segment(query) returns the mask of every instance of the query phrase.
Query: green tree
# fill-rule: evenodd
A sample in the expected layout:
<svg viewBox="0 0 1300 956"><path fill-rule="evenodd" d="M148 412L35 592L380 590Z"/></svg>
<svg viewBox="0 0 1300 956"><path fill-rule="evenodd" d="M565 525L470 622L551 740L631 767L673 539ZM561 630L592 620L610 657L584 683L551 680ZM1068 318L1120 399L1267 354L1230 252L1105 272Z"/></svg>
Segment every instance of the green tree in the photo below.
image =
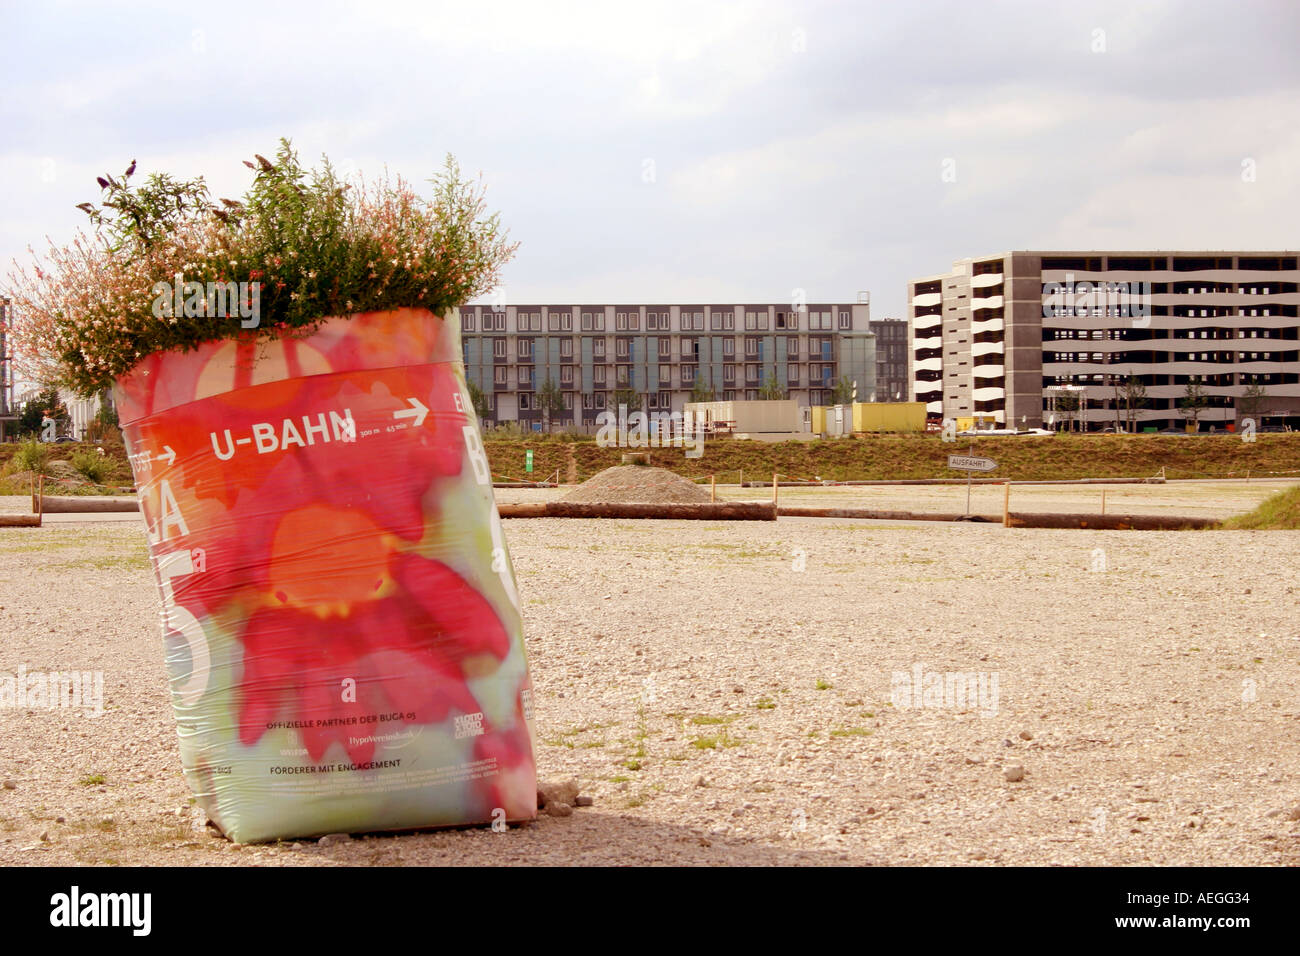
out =
<svg viewBox="0 0 1300 956"><path fill-rule="evenodd" d="M758 395L761 400L780 400L786 397L785 391L779 383L774 372L769 372L767 379L762 387L758 390Z"/></svg>
<svg viewBox="0 0 1300 956"><path fill-rule="evenodd" d="M701 378L697 376L692 386L689 401L694 403L707 402L712 402L716 400L714 388L710 385L706 385Z"/></svg>
<svg viewBox="0 0 1300 956"><path fill-rule="evenodd" d="M536 393L536 407L542 412L544 429L549 432L553 416L563 413L565 409L563 393L557 384L548 376Z"/></svg>
<svg viewBox="0 0 1300 956"><path fill-rule="evenodd" d="M1183 398L1179 400L1179 410L1181 415L1187 419L1190 430L1197 430L1200 415L1208 405L1208 399L1197 375L1189 378Z"/></svg>
<svg viewBox="0 0 1300 956"><path fill-rule="evenodd" d="M1124 404L1126 428L1128 432L1136 432L1137 412L1147 404L1146 385L1137 377L1130 375L1117 385L1117 394Z"/></svg>
<svg viewBox="0 0 1300 956"><path fill-rule="evenodd" d="M1267 390L1253 378L1236 402L1238 422L1245 417L1255 419L1257 424L1265 402L1268 396Z"/></svg>
<svg viewBox="0 0 1300 956"><path fill-rule="evenodd" d="M476 415L481 421L487 420L490 416L490 410L486 394L474 382L470 381L467 383L472 405Z"/></svg>
<svg viewBox="0 0 1300 956"><path fill-rule="evenodd" d="M854 399L855 388L851 380L846 376L841 376L832 389L832 398L831 400L833 405L844 405L852 403Z"/></svg>
<svg viewBox="0 0 1300 956"><path fill-rule="evenodd" d="M58 422L65 414L56 388L50 387L39 392L37 396L27 402L19 416L17 431L19 435L40 435L43 419L48 415Z"/></svg>
<svg viewBox="0 0 1300 956"><path fill-rule="evenodd" d="M615 390L613 394L613 408L615 412L620 405L625 405L629 412L641 410L641 396L630 388L626 387L622 387Z"/></svg>

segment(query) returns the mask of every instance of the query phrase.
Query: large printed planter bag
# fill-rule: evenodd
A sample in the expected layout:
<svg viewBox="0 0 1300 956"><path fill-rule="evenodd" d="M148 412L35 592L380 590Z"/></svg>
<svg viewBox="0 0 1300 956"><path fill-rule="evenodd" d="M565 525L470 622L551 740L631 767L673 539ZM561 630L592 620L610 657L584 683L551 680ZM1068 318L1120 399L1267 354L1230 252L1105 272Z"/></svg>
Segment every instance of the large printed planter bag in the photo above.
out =
<svg viewBox="0 0 1300 956"><path fill-rule="evenodd" d="M213 822L234 842L533 819L537 811L531 692L513 572L492 493L491 476L461 365L458 315L405 309L328 319L311 335L268 341L213 341L194 350L150 355L117 382L115 392L162 601L163 638L185 777Z"/></svg>

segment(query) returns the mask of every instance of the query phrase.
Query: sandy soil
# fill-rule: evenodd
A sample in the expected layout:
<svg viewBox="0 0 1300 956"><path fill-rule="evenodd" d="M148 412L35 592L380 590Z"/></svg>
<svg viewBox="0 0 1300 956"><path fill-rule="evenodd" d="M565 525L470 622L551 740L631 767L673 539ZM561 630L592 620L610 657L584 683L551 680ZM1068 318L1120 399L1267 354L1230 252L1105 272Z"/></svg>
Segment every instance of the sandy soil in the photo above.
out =
<svg viewBox="0 0 1300 956"><path fill-rule="evenodd" d="M196 824L179 763L157 629L157 603L138 520L0 530L0 670L104 670L106 713L0 710L0 864L663 863L736 864L1300 864L1300 634L1295 621L1299 532L1049 532L963 524L894 525L833 519L735 523L529 519L505 523L518 574L539 717L538 762L542 778L576 777L596 805L502 834L479 830L373 837L338 843L237 848ZM1210 495L1205 485L1127 486L1123 493L1169 513L1222 514L1243 510L1270 489L1238 482ZM983 675L983 695L970 700L903 690L919 667L923 673ZM838 489L803 495L878 501L876 489ZM965 489L923 489L940 508ZM535 500L542 492L508 491L501 500ZM919 499L911 487L889 507Z"/></svg>

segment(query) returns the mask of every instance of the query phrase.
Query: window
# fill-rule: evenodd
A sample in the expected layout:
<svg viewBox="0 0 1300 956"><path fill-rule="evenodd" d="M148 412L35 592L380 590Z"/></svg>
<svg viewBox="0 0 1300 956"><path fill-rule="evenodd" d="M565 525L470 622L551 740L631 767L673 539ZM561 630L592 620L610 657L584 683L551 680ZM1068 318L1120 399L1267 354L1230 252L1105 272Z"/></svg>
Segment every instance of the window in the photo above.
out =
<svg viewBox="0 0 1300 956"><path fill-rule="evenodd" d="M595 360L604 361L606 353L606 344L604 338L598 338L593 340L593 357Z"/></svg>
<svg viewBox="0 0 1300 956"><path fill-rule="evenodd" d="M723 380L724 384L734 384L735 378L735 364L724 364L723 369Z"/></svg>
<svg viewBox="0 0 1300 956"><path fill-rule="evenodd" d="M517 370L518 384L520 388L531 388L533 384L533 375L534 369L529 366L519 366Z"/></svg>
<svg viewBox="0 0 1300 956"><path fill-rule="evenodd" d="M657 393L653 393L648 396L648 407L651 409L658 409L659 405Z"/></svg>
<svg viewBox="0 0 1300 956"><path fill-rule="evenodd" d="M581 331L592 331L593 327L592 322L592 316L590 312L585 312L581 314Z"/></svg>
<svg viewBox="0 0 1300 956"><path fill-rule="evenodd" d="M559 330L559 314L554 312L548 312L548 330L553 332Z"/></svg>
<svg viewBox="0 0 1300 956"><path fill-rule="evenodd" d="M628 386L630 379L630 366L624 365L618 365L616 368L616 385L620 387L624 387Z"/></svg>
<svg viewBox="0 0 1300 956"><path fill-rule="evenodd" d="M560 317L561 321L561 331L571 331L573 327L572 322L572 317L571 313L561 313Z"/></svg>
<svg viewBox="0 0 1300 956"><path fill-rule="evenodd" d="M658 393L660 409L671 409L671 397L669 392L665 391L661 391Z"/></svg>
<svg viewBox="0 0 1300 956"><path fill-rule="evenodd" d="M627 331L627 312L617 312L615 328L618 331Z"/></svg>
<svg viewBox="0 0 1300 956"><path fill-rule="evenodd" d="M589 393L583 393L582 402L582 407L585 409L593 409L593 396Z"/></svg>
<svg viewBox="0 0 1300 956"><path fill-rule="evenodd" d="M799 382L799 365L791 364L787 366L787 382L789 386L797 386Z"/></svg>
<svg viewBox="0 0 1300 956"><path fill-rule="evenodd" d="M493 352L494 358L498 358L502 359L506 358L507 352L507 341L504 339L493 339Z"/></svg>
<svg viewBox="0 0 1300 956"><path fill-rule="evenodd" d="M720 331L722 322L722 312L717 310L710 310L710 330L715 331Z"/></svg>
<svg viewBox="0 0 1300 956"><path fill-rule="evenodd" d="M574 379L574 369L572 365L562 365L560 371L560 385L572 386Z"/></svg>
<svg viewBox="0 0 1300 956"><path fill-rule="evenodd" d="M745 342L745 351L746 357L756 357L761 353L759 348L760 340L756 337L746 337Z"/></svg>
<svg viewBox="0 0 1300 956"><path fill-rule="evenodd" d="M494 367L494 384L501 386L507 385L507 375L508 367L504 365Z"/></svg>
<svg viewBox="0 0 1300 956"><path fill-rule="evenodd" d="M475 329L475 317L473 313L461 313L461 330L467 332L473 332Z"/></svg>
<svg viewBox="0 0 1300 956"><path fill-rule="evenodd" d="M524 362L531 361L533 356L533 340L528 338L519 338L517 341L517 351L519 361Z"/></svg>
<svg viewBox="0 0 1300 956"><path fill-rule="evenodd" d="M799 326L799 314L796 310L788 313L782 312L776 312L775 330L797 330Z"/></svg>
<svg viewBox="0 0 1300 956"><path fill-rule="evenodd" d="M505 332L506 328L506 316L504 312L488 315L484 317L484 330L488 330L488 322L492 322L492 330L499 331Z"/></svg>
<svg viewBox="0 0 1300 956"><path fill-rule="evenodd" d="M734 330L735 326L735 316L734 311L729 310L723 314L723 329L727 331Z"/></svg>
<svg viewBox="0 0 1300 956"><path fill-rule="evenodd" d="M594 313L593 317L595 330L600 331L605 331L605 315L603 311Z"/></svg>
<svg viewBox="0 0 1300 956"><path fill-rule="evenodd" d="M723 358L734 357L735 353L735 341L731 337L723 340Z"/></svg>
<svg viewBox="0 0 1300 956"><path fill-rule="evenodd" d="M704 331L704 313L701 311L695 311L692 315L692 319L690 327L691 330L700 331ZM686 328L685 322L682 328Z"/></svg>
<svg viewBox="0 0 1300 956"><path fill-rule="evenodd" d="M667 337L659 337L657 347L658 357L662 360L667 360L671 358L671 340Z"/></svg>
<svg viewBox="0 0 1300 956"><path fill-rule="evenodd" d="M698 339L690 338L683 338L681 341L681 357L682 361L697 362L699 359L700 344Z"/></svg>
<svg viewBox="0 0 1300 956"><path fill-rule="evenodd" d="M786 349L788 357L794 358L799 355L799 340L797 336L789 336L786 340Z"/></svg>
<svg viewBox="0 0 1300 956"><path fill-rule="evenodd" d="M754 401L758 399L758 391L755 389L746 389L744 393L746 401Z"/></svg>
<svg viewBox="0 0 1300 956"><path fill-rule="evenodd" d="M526 411L531 410L532 394L525 392L520 392L518 395L518 407L520 411Z"/></svg>
<svg viewBox="0 0 1300 956"><path fill-rule="evenodd" d="M760 380L760 366L756 364L746 364L746 383L758 383Z"/></svg>
<svg viewBox="0 0 1300 956"><path fill-rule="evenodd" d="M565 338L560 341L560 353L561 359L572 359L573 353L573 341L569 338Z"/></svg>
<svg viewBox="0 0 1300 956"><path fill-rule="evenodd" d="M595 385L604 386L606 383L606 367L602 365L593 367L593 380Z"/></svg>
<svg viewBox="0 0 1300 956"><path fill-rule="evenodd" d="M683 365L681 368L681 381L682 387L689 387L693 385L696 379L697 366L693 365Z"/></svg>
<svg viewBox="0 0 1300 956"><path fill-rule="evenodd" d="M606 406L606 393L602 392L595 393L595 407L598 409L604 409Z"/></svg>
<svg viewBox="0 0 1300 956"><path fill-rule="evenodd" d="M629 342L627 338L616 338L616 356L618 360L627 360L629 355Z"/></svg>
<svg viewBox="0 0 1300 956"><path fill-rule="evenodd" d="M847 311L840 311L839 316L839 329L843 330L847 330L851 329L851 312Z"/></svg>
<svg viewBox="0 0 1300 956"><path fill-rule="evenodd" d="M638 331L640 326L639 312L630 312L628 315L628 329L631 331Z"/></svg>
<svg viewBox="0 0 1300 956"><path fill-rule="evenodd" d="M573 408L573 392L563 392L563 406L566 411L571 411Z"/></svg>

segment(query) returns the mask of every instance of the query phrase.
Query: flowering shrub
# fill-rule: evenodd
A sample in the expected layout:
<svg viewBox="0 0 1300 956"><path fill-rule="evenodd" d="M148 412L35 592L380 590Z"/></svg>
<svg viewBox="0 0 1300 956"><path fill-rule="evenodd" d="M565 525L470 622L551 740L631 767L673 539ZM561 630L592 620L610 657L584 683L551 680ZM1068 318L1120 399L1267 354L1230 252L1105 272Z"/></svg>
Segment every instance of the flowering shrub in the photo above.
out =
<svg viewBox="0 0 1300 956"><path fill-rule="evenodd" d="M486 215L482 188L461 180L459 169L450 155L426 199L400 178L344 183L326 159L318 169L303 169L288 140L282 140L275 162L256 156L254 182L242 200L212 201L202 179L185 182L157 172L133 189L134 160L120 179L101 176L102 202L80 204L94 225L94 235L79 234L68 247L50 246L46 261L10 273L19 350L27 358L28 376L90 394L106 387L150 353L171 349L191 349L203 341L228 338L274 338L311 333L325 317L413 306L441 313L491 289L518 246L508 242L496 214ZM238 288L241 308L216 307L203 288ZM170 290L179 276L186 285L174 296ZM242 321L256 305L255 322ZM257 300L244 299L251 287Z"/></svg>

